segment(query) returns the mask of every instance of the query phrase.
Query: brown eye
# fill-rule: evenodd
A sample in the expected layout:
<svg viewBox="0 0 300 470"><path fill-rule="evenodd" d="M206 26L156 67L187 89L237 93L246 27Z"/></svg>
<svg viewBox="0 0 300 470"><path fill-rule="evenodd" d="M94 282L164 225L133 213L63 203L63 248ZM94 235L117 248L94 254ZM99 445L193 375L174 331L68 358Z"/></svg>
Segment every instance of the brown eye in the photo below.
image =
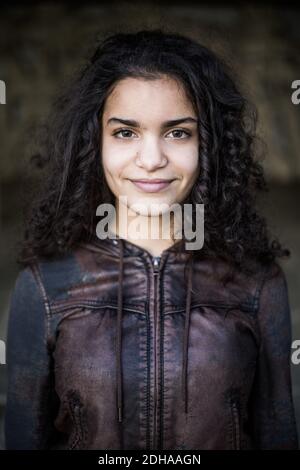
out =
<svg viewBox="0 0 300 470"><path fill-rule="evenodd" d="M172 131L171 130L170 134L175 133L175 138L181 140L184 138L186 138L190 137L191 134L188 132L182 129L176 129ZM183 134L185 134L185 137L180 137ZM178 135L179 132L179 136Z"/></svg>
<svg viewBox="0 0 300 470"><path fill-rule="evenodd" d="M129 129L121 129L119 130L112 135L115 136L118 138L124 138L126 139L131 137L131 135L128 135L128 133L130 134L134 134L132 133L134 132ZM119 137L118 134L121 134L122 136L123 137ZM124 135L125 132L125 137ZM126 134L127 133L127 136Z"/></svg>

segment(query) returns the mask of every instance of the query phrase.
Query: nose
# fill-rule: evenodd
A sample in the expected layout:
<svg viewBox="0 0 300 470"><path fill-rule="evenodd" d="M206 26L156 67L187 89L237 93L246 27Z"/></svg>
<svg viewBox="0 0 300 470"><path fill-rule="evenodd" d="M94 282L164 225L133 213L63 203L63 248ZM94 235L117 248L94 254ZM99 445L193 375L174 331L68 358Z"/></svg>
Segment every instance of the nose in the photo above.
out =
<svg viewBox="0 0 300 470"><path fill-rule="evenodd" d="M154 138L149 138L144 141L137 154L136 162L137 166L145 168L149 172L154 170L165 166L167 162L167 158L160 147L159 142Z"/></svg>

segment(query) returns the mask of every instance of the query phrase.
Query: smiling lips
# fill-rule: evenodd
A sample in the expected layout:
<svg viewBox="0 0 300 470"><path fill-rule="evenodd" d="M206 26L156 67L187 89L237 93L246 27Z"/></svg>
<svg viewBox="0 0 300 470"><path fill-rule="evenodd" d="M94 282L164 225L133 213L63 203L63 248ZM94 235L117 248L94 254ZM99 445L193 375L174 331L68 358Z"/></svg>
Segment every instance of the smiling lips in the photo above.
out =
<svg viewBox="0 0 300 470"><path fill-rule="evenodd" d="M138 180L129 180L139 188L146 192L157 192L169 186L172 181L175 181L172 179L168 180L164 179L142 179Z"/></svg>

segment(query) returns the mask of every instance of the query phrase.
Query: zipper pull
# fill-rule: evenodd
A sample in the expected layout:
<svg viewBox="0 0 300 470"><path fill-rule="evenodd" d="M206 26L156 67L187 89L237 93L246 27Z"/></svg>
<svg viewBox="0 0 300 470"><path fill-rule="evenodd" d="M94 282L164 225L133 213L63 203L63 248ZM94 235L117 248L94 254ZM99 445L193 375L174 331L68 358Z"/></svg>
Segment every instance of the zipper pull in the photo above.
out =
<svg viewBox="0 0 300 470"><path fill-rule="evenodd" d="M154 271L156 274L159 270L160 262L161 257L159 256L155 257L153 257L153 265Z"/></svg>

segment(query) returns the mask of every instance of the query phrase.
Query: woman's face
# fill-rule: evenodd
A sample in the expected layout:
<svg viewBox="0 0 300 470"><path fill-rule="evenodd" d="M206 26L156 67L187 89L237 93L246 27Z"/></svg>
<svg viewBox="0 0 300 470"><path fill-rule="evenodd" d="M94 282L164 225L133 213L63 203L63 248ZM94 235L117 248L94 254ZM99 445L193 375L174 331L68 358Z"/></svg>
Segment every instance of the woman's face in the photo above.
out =
<svg viewBox="0 0 300 470"><path fill-rule="evenodd" d="M107 99L105 105L102 120L102 161L106 181L115 197L127 196L127 207L132 209L132 204L143 202L143 208L134 209L135 213L142 215L155 214L150 205L163 203L170 207L174 204L182 202L189 193L198 175L198 146L197 117L189 100L186 96L183 87L172 78L166 77L151 81L143 79L127 78L119 81ZM133 180L146 180L157 179L172 180L164 185L135 184ZM168 121L179 121L174 124ZM166 212L162 209L159 213Z"/></svg>

